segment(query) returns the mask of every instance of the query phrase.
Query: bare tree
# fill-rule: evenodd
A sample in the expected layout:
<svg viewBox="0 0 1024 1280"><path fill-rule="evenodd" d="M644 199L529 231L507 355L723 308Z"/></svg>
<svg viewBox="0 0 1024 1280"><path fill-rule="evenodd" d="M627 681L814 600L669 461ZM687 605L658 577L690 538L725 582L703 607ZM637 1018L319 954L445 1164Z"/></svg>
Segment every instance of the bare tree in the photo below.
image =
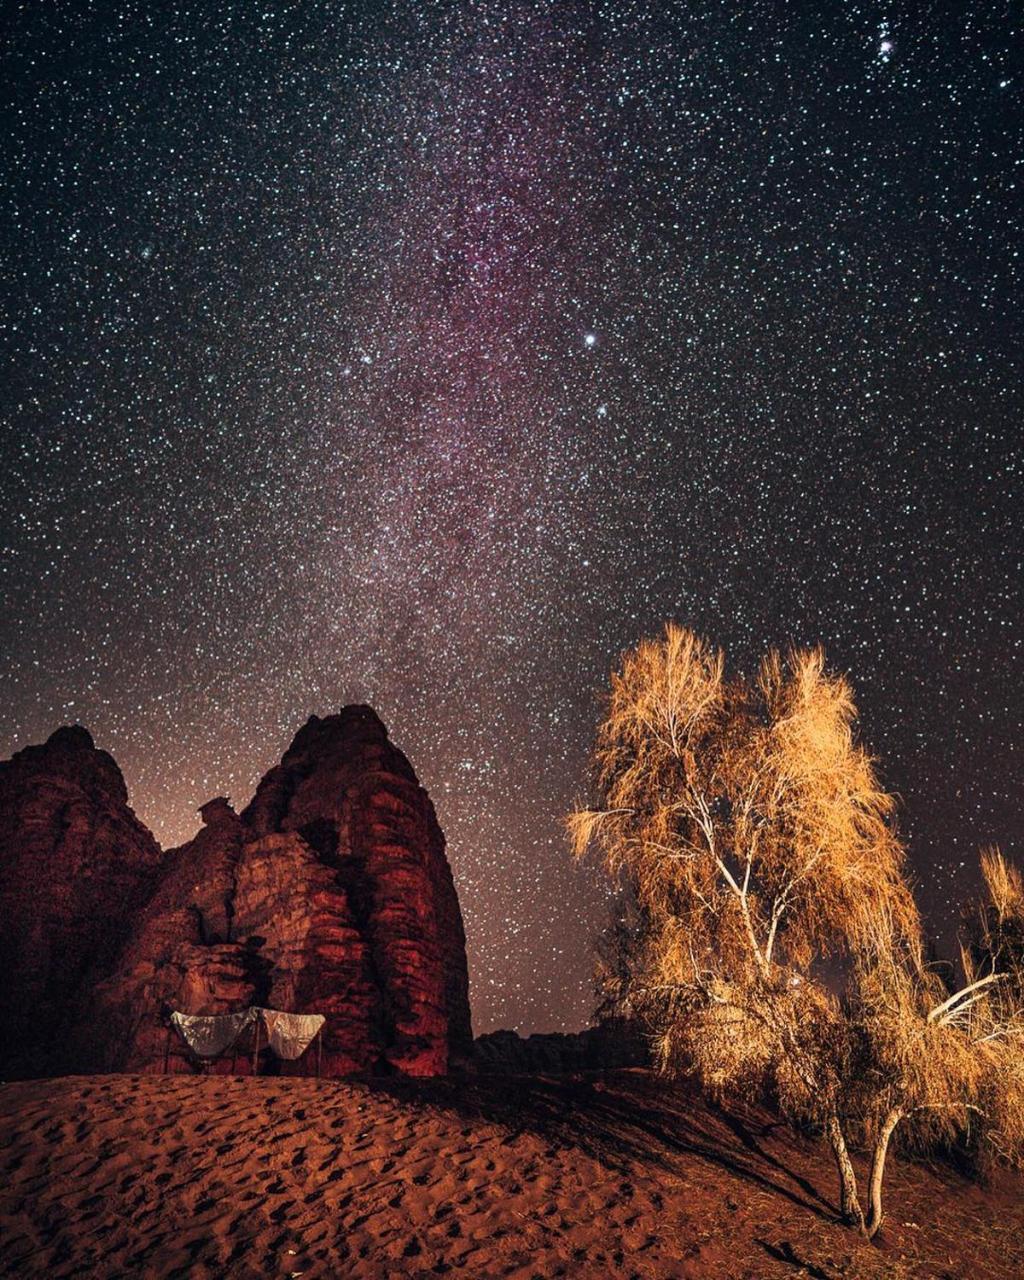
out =
<svg viewBox="0 0 1024 1280"><path fill-rule="evenodd" d="M826 672L821 651L767 656L754 682L726 677L723 656L689 631L670 625L661 640L641 643L613 674L609 708L596 744L600 807L580 809L569 820L577 854L598 843L611 873L627 878L646 922L617 978L622 1009L647 1021L662 1070L692 1073L716 1095L766 1088L787 1117L820 1123L836 1157L843 1217L871 1233L880 1224L882 1178L890 1134L911 1113L922 1135L939 1113L940 1081L925 1082L930 1028L944 1033L984 1006L993 983L972 979L950 998L922 962L920 921L905 874L905 853L893 830L894 799L878 783L872 760L854 738L855 708L846 679ZM868 1219L863 1214L847 1142L853 1122L866 1130L875 1149ZM943 1122L955 1125L975 1102L957 1103ZM910 1027L923 1031L906 1057Z"/></svg>

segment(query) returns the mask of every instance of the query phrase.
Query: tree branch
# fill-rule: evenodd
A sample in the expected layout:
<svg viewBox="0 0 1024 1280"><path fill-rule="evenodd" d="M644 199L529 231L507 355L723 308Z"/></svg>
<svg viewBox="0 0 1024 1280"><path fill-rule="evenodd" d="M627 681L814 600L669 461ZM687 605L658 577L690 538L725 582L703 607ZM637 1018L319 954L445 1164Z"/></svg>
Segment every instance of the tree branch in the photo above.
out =
<svg viewBox="0 0 1024 1280"><path fill-rule="evenodd" d="M931 1010L926 1017L929 1023L938 1022L943 1025L981 997L975 993L1001 979L1004 975L997 973L990 974L972 983L955 993L942 1003ZM962 1003L968 996L972 996L967 1005Z"/></svg>

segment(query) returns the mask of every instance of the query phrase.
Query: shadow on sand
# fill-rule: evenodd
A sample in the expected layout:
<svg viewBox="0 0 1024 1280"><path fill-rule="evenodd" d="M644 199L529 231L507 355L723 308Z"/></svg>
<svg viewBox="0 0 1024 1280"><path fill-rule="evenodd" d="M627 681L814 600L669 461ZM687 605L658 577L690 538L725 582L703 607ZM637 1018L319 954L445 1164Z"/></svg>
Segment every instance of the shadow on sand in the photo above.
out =
<svg viewBox="0 0 1024 1280"><path fill-rule="evenodd" d="M696 1156L770 1194L778 1195L830 1223L838 1220L838 1209L814 1185L765 1148L764 1139L770 1135L775 1148L784 1143L797 1156L799 1141L779 1132L780 1124L766 1113L752 1108L726 1111L681 1088L668 1088L641 1072L627 1071L573 1078L521 1076L431 1080L375 1079L366 1082L370 1090L404 1102L446 1110L469 1122L481 1120L508 1131L508 1142L528 1132L555 1146L577 1150L626 1178L637 1163L678 1175L678 1157Z"/></svg>

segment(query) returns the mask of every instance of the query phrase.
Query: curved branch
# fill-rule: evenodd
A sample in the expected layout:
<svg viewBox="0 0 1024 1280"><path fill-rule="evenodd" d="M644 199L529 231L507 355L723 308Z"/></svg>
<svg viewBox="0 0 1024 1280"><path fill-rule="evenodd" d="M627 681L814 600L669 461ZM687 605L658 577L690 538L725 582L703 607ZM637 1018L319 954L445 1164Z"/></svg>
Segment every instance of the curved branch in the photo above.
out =
<svg viewBox="0 0 1024 1280"><path fill-rule="evenodd" d="M926 1017L929 1023L937 1022L943 1025L962 1012L981 997L977 993L989 985L1002 979L1003 975L999 973L990 974L968 985L931 1010Z"/></svg>

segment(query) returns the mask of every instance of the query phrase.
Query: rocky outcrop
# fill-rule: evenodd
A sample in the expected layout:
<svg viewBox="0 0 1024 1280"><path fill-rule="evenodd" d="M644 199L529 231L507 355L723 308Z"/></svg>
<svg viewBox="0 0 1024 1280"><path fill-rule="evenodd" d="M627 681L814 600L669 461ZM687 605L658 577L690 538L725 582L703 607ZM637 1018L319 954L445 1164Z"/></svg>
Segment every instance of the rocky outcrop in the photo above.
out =
<svg viewBox="0 0 1024 1280"><path fill-rule="evenodd" d="M537 1033L524 1038L511 1030L500 1030L477 1037L474 1047L474 1063L476 1070L484 1074L564 1075L588 1071L599 1071L650 1066L650 1055L646 1043L636 1027L620 1018L612 1018L577 1033Z"/></svg>
<svg viewBox="0 0 1024 1280"><path fill-rule="evenodd" d="M133 916L150 889L163 857L157 844L129 807L124 779L111 756L96 749L88 732L77 725L58 729L44 745L25 748L0 766L0 1078L58 1073L74 1064L71 1049L74 1026L85 995L86 976L111 966Z"/></svg>
<svg viewBox="0 0 1024 1280"><path fill-rule="evenodd" d="M324 719L311 718L239 816L222 797L202 807L203 828L190 843L168 854L166 869L110 976L96 987L81 1050L97 1067L142 1071L163 1069L167 1011L201 1014L228 1012L253 1004L325 1015L323 1073L393 1071L416 1075L440 1074L472 1051L464 931L442 835L430 800L373 710L356 706ZM190 1069L183 1058L173 1057L170 1069Z"/></svg>

